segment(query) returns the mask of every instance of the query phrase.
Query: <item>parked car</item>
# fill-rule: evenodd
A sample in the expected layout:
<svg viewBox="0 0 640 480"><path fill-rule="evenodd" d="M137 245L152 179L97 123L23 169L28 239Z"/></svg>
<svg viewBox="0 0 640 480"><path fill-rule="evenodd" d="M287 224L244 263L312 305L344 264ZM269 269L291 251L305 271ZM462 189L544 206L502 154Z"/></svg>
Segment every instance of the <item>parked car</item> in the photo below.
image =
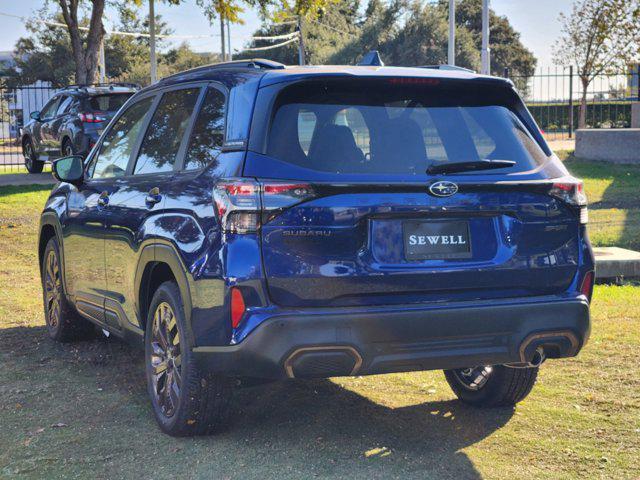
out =
<svg viewBox="0 0 640 480"><path fill-rule="evenodd" d="M442 369L459 400L481 407L512 405L528 396L544 359L576 356L590 336L589 306L594 278L594 259L586 231L587 207L582 186L551 151L510 81L463 71L369 66L287 67L264 59L205 66L166 78L132 96L115 117L85 162L77 155L54 161L53 173L61 182L54 188L42 214L39 242L46 322L50 336L63 342L80 338L96 325L110 334L144 346L147 384L154 416L163 431L172 435L208 434L224 424L233 389L247 379L313 378Z"/></svg>
<svg viewBox="0 0 640 480"><path fill-rule="evenodd" d="M110 120L118 110L139 87L132 84L100 84L93 86L70 86L59 92L50 99L41 110L30 114L31 119L22 130L21 143L26 167L29 173L42 173L45 162L67 155L87 155Z"/></svg>

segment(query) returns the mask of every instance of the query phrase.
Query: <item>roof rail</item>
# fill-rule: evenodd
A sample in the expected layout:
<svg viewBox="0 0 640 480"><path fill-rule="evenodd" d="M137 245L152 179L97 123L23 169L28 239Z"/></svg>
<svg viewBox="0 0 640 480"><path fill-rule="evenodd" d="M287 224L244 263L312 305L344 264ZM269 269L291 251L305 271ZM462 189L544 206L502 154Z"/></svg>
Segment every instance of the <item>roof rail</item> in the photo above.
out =
<svg viewBox="0 0 640 480"><path fill-rule="evenodd" d="M254 69L263 69L267 70L276 69L284 69L285 65L278 62L266 59L257 58L255 59L239 60L235 61L223 62L202 66L187 70L162 78L160 82L186 74L196 73L202 71L207 71L213 69L241 68Z"/></svg>
<svg viewBox="0 0 640 480"><path fill-rule="evenodd" d="M477 73L476 71L462 67L458 66L445 64L440 64L442 65L432 65L420 66L417 68L437 69L441 70L458 71L463 71L469 73Z"/></svg>
<svg viewBox="0 0 640 480"><path fill-rule="evenodd" d="M121 82L111 82L107 83L102 83L80 84L71 84L64 87L64 89L75 89L79 90L84 89L95 87L107 87L111 89L115 87L123 87L141 89L140 85L135 83Z"/></svg>

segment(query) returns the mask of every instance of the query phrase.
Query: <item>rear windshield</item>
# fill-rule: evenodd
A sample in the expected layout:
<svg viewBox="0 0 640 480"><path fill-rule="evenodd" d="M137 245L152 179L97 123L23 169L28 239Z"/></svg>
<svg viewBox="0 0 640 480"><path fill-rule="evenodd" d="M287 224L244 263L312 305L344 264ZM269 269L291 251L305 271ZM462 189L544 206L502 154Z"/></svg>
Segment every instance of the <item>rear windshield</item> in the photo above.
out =
<svg viewBox="0 0 640 480"><path fill-rule="evenodd" d="M523 124L510 104L518 99L503 87L477 85L439 85L431 79L419 79L425 83L407 85L390 79L384 83L324 82L299 84L286 88L275 103L270 130L268 134L266 154L273 159L290 165L297 176L309 172L314 178L321 174L425 176L428 166L485 160L509 160L517 162L513 166L491 170L480 170L466 174L500 174L532 170L547 160L547 156Z"/></svg>
<svg viewBox="0 0 640 480"><path fill-rule="evenodd" d="M133 93L119 93L117 94L109 94L92 96L88 98L90 109L97 111L105 111L114 112L120 109L120 108L128 99Z"/></svg>

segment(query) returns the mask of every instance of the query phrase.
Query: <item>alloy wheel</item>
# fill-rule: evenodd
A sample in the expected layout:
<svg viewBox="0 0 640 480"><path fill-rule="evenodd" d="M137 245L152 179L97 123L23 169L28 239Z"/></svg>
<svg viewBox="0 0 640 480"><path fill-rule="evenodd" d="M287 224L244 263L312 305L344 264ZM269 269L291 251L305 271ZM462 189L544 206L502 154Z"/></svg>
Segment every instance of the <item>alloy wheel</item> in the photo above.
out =
<svg viewBox="0 0 640 480"><path fill-rule="evenodd" d="M163 302L158 305L154 314L151 335L151 373L154 398L163 414L169 418L173 416L179 405L182 382L180 338L178 331L175 314L168 303Z"/></svg>
<svg viewBox="0 0 640 480"><path fill-rule="evenodd" d="M483 387L489 379L493 370L492 366L480 366L473 368L457 369L453 370L454 375L461 385L469 390L476 391Z"/></svg>
<svg viewBox="0 0 640 480"><path fill-rule="evenodd" d="M33 163L33 148L30 142L27 142L24 148L24 153L25 161L27 168L31 168L31 167Z"/></svg>
<svg viewBox="0 0 640 480"><path fill-rule="evenodd" d="M44 283L45 291L46 320L49 327L55 329L59 325L60 321L62 302L62 285L58 258L55 251L51 249L47 256L45 264L45 279Z"/></svg>

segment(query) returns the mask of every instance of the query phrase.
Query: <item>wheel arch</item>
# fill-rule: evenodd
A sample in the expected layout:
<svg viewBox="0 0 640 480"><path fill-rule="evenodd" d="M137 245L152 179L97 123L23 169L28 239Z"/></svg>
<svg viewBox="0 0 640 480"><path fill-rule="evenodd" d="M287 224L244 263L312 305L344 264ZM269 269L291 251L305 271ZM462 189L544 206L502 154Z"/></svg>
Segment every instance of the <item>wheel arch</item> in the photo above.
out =
<svg viewBox="0 0 640 480"><path fill-rule="evenodd" d="M61 257L61 267L63 275L62 276L63 284L65 283L64 272L64 256L62 244L61 228L57 216L52 212L46 212L42 214L39 230L38 245L38 258L40 271L42 268L42 263L45 249L47 244L51 238L55 237L58 239L59 253Z"/></svg>
<svg viewBox="0 0 640 480"><path fill-rule="evenodd" d="M141 328L145 331L149 304L157 288L165 281L174 281L177 285L183 301L184 311L188 331L191 336L190 322L192 306L191 294L186 269L175 250L170 246L162 244L148 245L142 250L136 272L135 282L137 306Z"/></svg>

